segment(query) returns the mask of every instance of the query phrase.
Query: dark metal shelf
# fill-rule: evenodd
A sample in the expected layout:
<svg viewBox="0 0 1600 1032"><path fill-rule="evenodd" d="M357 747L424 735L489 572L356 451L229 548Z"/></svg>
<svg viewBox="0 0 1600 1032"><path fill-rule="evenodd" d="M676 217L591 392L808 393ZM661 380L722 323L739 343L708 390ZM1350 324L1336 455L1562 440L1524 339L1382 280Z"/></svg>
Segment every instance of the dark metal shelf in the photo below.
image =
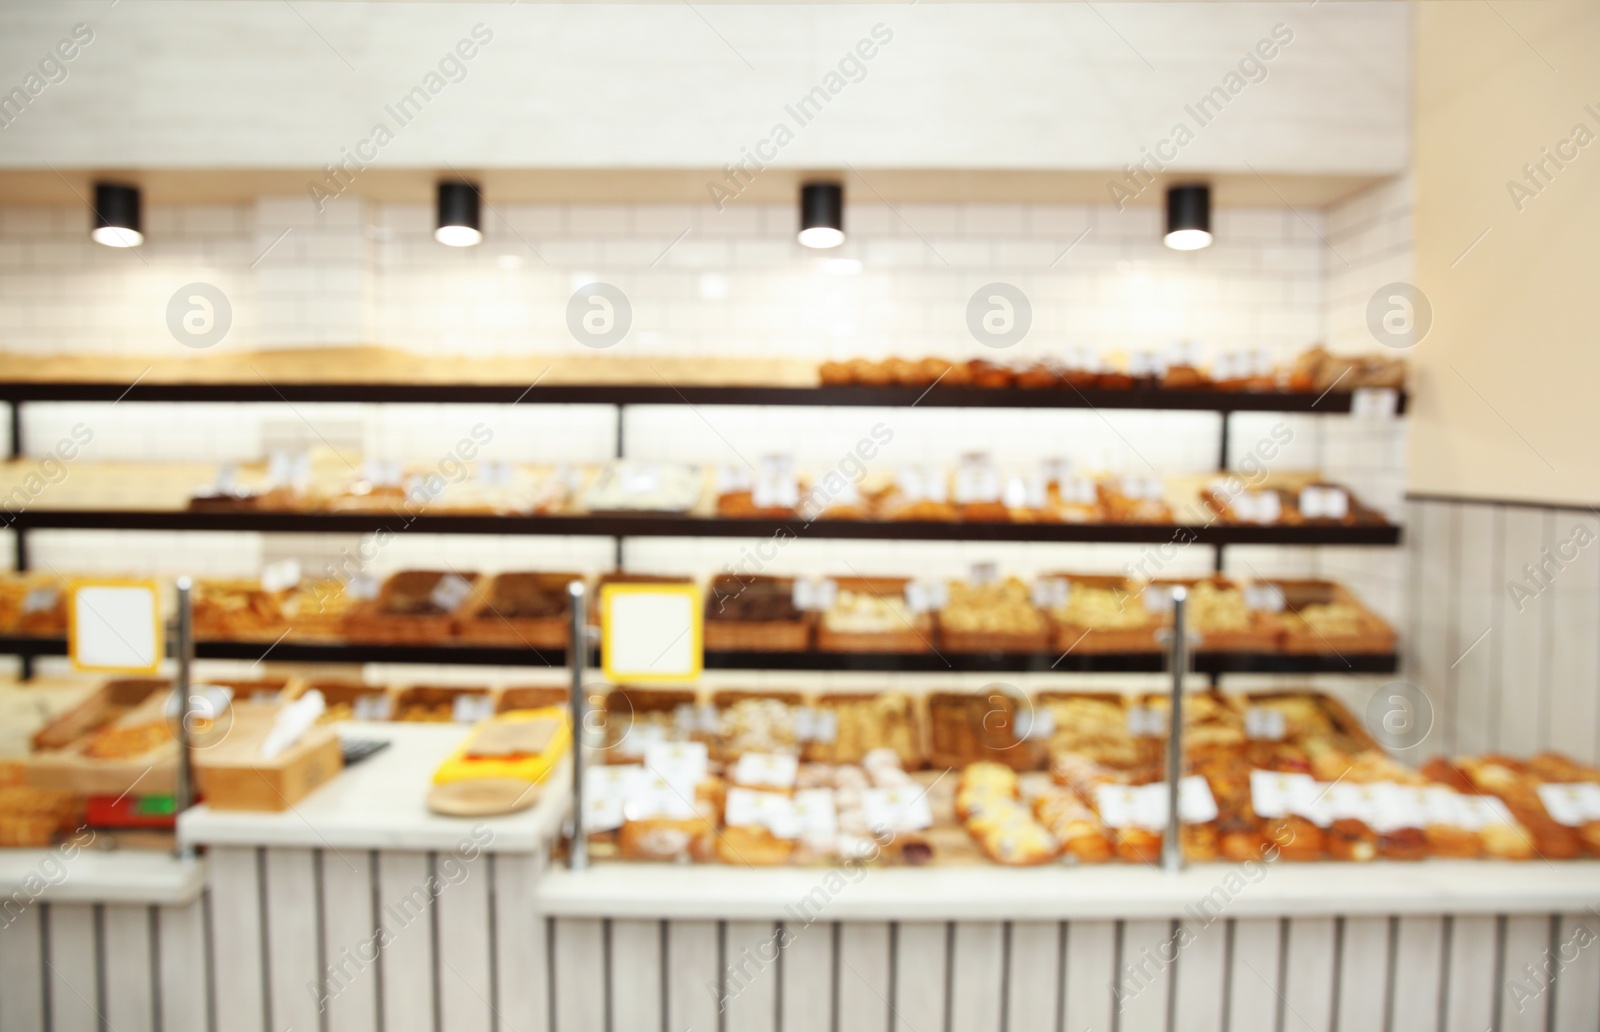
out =
<svg viewBox="0 0 1600 1032"><path fill-rule="evenodd" d="M26 529L85 529L302 533L367 533L382 530L424 533L630 537L769 537L782 534L819 539L1043 542L1163 543L1316 546L1391 546L1400 543L1401 529L1396 525L1346 526L1290 526L1139 524L1077 524L738 519L662 515L530 516L372 513L222 512L93 510L29 510L16 514L10 526Z"/></svg>
<svg viewBox="0 0 1600 1032"><path fill-rule="evenodd" d="M978 408L1095 408L1226 412L1243 411L1349 414L1354 394L1347 391L1325 393L1142 389L1118 390L1079 390L1065 386L1035 389L958 386L823 386L813 387L614 385L528 386L511 384L304 383L140 383L130 387L124 383L0 381L0 402L70 401L203 402L271 403L276 402L460 403L473 404L732 405L768 406ZM1397 411L1404 412L1408 397L1401 391Z"/></svg>
<svg viewBox="0 0 1600 1032"><path fill-rule="evenodd" d="M706 652L705 669L728 670L1031 673L1159 673L1165 669L1165 653L1098 654L934 653L832 653L813 651L793 653L759 652ZM407 663L565 668L565 651L493 646L455 645L422 645L408 646L329 642L282 642L202 641L196 644L196 658L309 663ZM1208 652L1202 649L1195 654L1195 671L1202 673L1349 674L1391 674L1397 670L1396 654L1296 655L1266 653ZM0 653L31 657L66 655L65 640L52 638L0 637Z"/></svg>

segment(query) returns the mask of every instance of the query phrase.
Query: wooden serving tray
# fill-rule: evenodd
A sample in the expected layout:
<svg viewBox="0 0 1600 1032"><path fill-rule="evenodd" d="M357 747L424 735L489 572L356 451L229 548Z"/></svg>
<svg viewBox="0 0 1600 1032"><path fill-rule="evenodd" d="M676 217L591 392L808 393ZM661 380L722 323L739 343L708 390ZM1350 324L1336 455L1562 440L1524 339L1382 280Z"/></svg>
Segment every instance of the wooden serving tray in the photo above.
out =
<svg viewBox="0 0 1600 1032"><path fill-rule="evenodd" d="M1144 626L1133 628L1097 628L1059 621L1052 615L1052 623L1055 629L1053 646L1056 651L1089 654L1107 654L1162 651L1156 636L1161 620L1152 614ZM1125 605L1143 606L1141 589L1127 578L1119 575L1046 574L1045 577L1065 580L1072 587L1080 585L1093 588L1120 589L1128 596Z"/></svg>
<svg viewBox="0 0 1600 1032"><path fill-rule="evenodd" d="M445 642L450 639L459 616L480 599L481 576L473 572L456 574L468 582L474 589L454 612L422 615L389 613L398 578L423 571L403 571L386 579L377 598L359 603L347 613L344 622L345 636L352 641L383 644L420 644Z"/></svg>
<svg viewBox="0 0 1600 1032"><path fill-rule="evenodd" d="M1394 652L1397 646L1397 633L1387 622L1360 603L1345 587L1335 582L1315 579L1275 579L1264 582L1277 588L1284 596L1289 613L1273 615L1279 629L1279 649L1288 654L1384 654ZM1292 616L1309 604L1344 603L1361 609L1360 629L1354 633L1320 634Z"/></svg>

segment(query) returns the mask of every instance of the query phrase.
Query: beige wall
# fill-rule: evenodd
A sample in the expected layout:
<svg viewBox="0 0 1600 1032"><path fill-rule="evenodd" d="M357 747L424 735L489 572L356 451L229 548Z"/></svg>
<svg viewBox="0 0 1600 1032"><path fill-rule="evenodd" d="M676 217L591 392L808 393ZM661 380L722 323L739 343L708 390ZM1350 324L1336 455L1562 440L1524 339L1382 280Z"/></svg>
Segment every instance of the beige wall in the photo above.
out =
<svg viewBox="0 0 1600 1032"><path fill-rule="evenodd" d="M1411 428L1410 483L1413 492L1589 504L1600 502L1600 398L1600 337L1596 323L1600 285L1600 62L1600 3L1502 1L1493 5L1430 1L1420 5L1417 23L1415 190L1417 284L1433 304L1434 320L1430 334L1414 349L1416 396ZM1553 176L1536 195L1513 199L1508 182L1526 184L1523 164L1540 161L1581 124L1592 137Z"/></svg>

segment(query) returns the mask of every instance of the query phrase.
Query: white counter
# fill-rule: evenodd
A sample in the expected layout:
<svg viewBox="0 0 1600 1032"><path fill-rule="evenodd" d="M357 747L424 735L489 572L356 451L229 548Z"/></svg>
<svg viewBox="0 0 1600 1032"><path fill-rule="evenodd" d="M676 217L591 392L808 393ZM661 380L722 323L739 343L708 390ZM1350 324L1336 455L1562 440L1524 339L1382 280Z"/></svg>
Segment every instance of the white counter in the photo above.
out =
<svg viewBox="0 0 1600 1032"><path fill-rule="evenodd" d="M184 861L166 853L131 850L104 851L91 848L79 849L69 860L60 847L49 849L0 849L0 902L17 896L46 903L107 903L186 904L198 898L206 880L204 861Z"/></svg>
<svg viewBox="0 0 1600 1032"><path fill-rule="evenodd" d="M1229 917L1385 914L1493 914L1577 912L1600 906L1600 861L1556 862L1441 861L1256 865L1254 883L1237 864L1198 864L1173 877L1154 869L1124 865L1007 869L988 867L842 869L818 868L749 868L721 865L601 863L579 873L556 868L545 874L539 890L540 911L551 916L790 920L1031 920L1183 918L1196 916L1201 900L1212 899L1210 911Z"/></svg>
<svg viewBox="0 0 1600 1032"><path fill-rule="evenodd" d="M570 767L563 762L542 788L540 800L529 809L503 817L470 819L446 817L430 813L425 804L433 773L470 730L462 725L349 722L338 727L347 737L387 739L391 744L279 814L214 810L201 804L180 816L178 827L180 842L201 846L245 846L424 851L456 849L480 823L492 832L492 840L479 848L487 852L535 852L545 849L559 833L570 795Z"/></svg>

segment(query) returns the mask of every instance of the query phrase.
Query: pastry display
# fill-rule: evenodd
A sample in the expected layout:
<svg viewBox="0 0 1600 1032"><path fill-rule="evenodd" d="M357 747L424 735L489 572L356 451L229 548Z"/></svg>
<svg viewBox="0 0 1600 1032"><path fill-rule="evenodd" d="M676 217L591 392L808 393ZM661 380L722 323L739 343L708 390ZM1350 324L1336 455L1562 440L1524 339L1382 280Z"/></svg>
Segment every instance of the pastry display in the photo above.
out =
<svg viewBox="0 0 1600 1032"><path fill-rule="evenodd" d="M558 649L567 646L571 628L571 600L569 589L573 582L583 583L586 579L578 573L548 573L514 572L495 575L484 588L476 593L455 626L456 635L463 641L524 647Z"/></svg>
<svg viewBox="0 0 1600 1032"><path fill-rule="evenodd" d="M1143 587L1124 576L1053 575L1042 579L1035 587L1051 606L1050 614L1056 625L1055 649L1089 654L1156 651L1159 646L1155 635L1162 623L1143 602Z"/></svg>
<svg viewBox="0 0 1600 1032"><path fill-rule="evenodd" d="M897 757L901 766L909 769L922 766L922 755L917 715L912 699L904 693L888 691L865 693L832 693L818 696L807 718L812 722L813 731L806 745L805 758L819 763L840 764L860 763L870 753L888 749Z"/></svg>
<svg viewBox="0 0 1600 1032"><path fill-rule="evenodd" d="M796 584L794 579L753 575L722 574L713 577L707 588L704 631L705 648L713 650L802 651L810 644L811 616L796 606Z"/></svg>
<svg viewBox="0 0 1600 1032"><path fill-rule="evenodd" d="M934 623L930 604L913 607L907 596L912 583L900 578L842 578L837 581L833 604L822 614L817 635L817 646L821 651L922 652L933 649Z"/></svg>
<svg viewBox="0 0 1600 1032"><path fill-rule="evenodd" d="M345 632L351 640L400 644L444 641L450 638L458 618L479 602L479 575L468 572L411 570L394 574L383 583L376 598L353 606L344 619Z"/></svg>
<svg viewBox="0 0 1600 1032"><path fill-rule="evenodd" d="M957 652L1022 652L1041 651L1049 646L1050 630L1046 617L1035 605L1028 585L1015 576L983 583L953 581L948 584L948 599L939 613L940 638L944 647Z"/></svg>
<svg viewBox="0 0 1600 1032"><path fill-rule="evenodd" d="M65 582L52 574L28 573L7 573L0 576L0 633L39 637L58 637L65 634L67 619L66 609L67 593Z"/></svg>
<svg viewBox="0 0 1600 1032"><path fill-rule="evenodd" d="M257 580L202 580L195 582L192 597L194 635L201 640L275 640L290 628L278 593L265 590Z"/></svg>

